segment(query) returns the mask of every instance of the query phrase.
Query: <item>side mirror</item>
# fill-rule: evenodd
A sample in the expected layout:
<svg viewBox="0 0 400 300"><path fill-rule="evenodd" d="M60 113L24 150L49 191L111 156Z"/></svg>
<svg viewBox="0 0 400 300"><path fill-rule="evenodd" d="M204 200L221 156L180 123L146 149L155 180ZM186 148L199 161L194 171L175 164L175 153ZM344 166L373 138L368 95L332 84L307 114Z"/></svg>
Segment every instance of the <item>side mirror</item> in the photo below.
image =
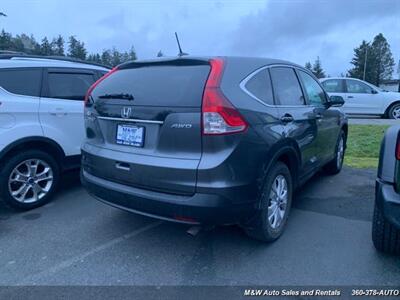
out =
<svg viewBox="0 0 400 300"><path fill-rule="evenodd" d="M378 93L375 89L371 89L371 93L374 94L378 94Z"/></svg>
<svg viewBox="0 0 400 300"><path fill-rule="evenodd" d="M340 107L344 105L345 103L344 99L342 98L344 97L338 96L330 96L329 99L328 103L329 107Z"/></svg>

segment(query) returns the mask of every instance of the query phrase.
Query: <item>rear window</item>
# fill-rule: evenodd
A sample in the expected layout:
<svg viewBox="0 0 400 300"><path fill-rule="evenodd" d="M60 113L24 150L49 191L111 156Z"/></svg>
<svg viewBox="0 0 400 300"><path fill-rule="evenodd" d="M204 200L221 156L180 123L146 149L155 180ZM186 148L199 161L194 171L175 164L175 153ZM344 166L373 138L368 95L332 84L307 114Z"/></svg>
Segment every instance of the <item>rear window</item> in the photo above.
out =
<svg viewBox="0 0 400 300"><path fill-rule="evenodd" d="M272 90L270 77L267 69L264 69L255 74L246 84L245 87L248 92L252 94L252 96L265 103L265 104L272 105L274 104L273 98L273 94Z"/></svg>
<svg viewBox="0 0 400 300"><path fill-rule="evenodd" d="M22 70L14 69L4 69L0 71L0 86L6 90L11 93L22 95L38 97L40 94L41 83L42 71L39 69L20 69Z"/></svg>
<svg viewBox="0 0 400 300"><path fill-rule="evenodd" d="M201 102L204 88L210 69L208 65L198 65L196 66L152 66L137 68L119 70L99 84L92 93L93 99L97 99L100 96L107 94L127 94L132 95L134 99L132 105L153 106L173 106L196 107L201 106Z"/></svg>
<svg viewBox="0 0 400 300"><path fill-rule="evenodd" d="M343 80L337 79L332 79L324 81L323 80L322 84L327 92L336 93L342 93L344 92L343 85Z"/></svg>

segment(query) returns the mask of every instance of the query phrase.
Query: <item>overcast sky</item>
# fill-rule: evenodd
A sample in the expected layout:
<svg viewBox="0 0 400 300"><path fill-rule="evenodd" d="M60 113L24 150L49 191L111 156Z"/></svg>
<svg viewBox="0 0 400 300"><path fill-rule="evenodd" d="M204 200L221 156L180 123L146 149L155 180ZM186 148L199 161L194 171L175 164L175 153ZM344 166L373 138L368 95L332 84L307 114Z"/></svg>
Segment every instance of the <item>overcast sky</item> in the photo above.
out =
<svg viewBox="0 0 400 300"><path fill-rule="evenodd" d="M25 33L32 34L40 41L45 35L50 38L60 34L65 37L73 35L84 42L90 53L115 46L120 50L128 50L133 44L140 59L154 57L160 49L164 54L173 56L177 54L177 48L173 33L178 31L184 52L197 55L230 55L259 56L286 59L302 65L307 61L314 61L318 55L321 59L323 67L329 75L335 76L349 69L354 47L358 46L363 39L369 41L380 32L387 38L396 62L400 60L400 0L316 0L304 1L288 0L274 1L270 0L214 1L205 0L167 1L79 0L60 1L56 0L1 0L0 9L9 16L0 18L0 27L14 34ZM393 75L397 77L397 64Z"/></svg>

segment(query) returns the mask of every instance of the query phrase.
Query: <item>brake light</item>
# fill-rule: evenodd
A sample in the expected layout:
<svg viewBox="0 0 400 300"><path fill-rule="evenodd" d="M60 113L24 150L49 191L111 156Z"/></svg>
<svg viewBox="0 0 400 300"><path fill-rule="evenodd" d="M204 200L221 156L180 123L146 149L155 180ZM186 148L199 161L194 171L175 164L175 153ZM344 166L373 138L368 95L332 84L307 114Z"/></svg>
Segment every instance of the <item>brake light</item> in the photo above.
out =
<svg viewBox="0 0 400 300"><path fill-rule="evenodd" d="M92 92L98 84L114 73L118 70L118 67L115 67L112 69L107 73L100 78L90 86L85 96L84 103L85 106L88 106L89 100L89 98Z"/></svg>
<svg viewBox="0 0 400 300"><path fill-rule="evenodd" d="M397 139L396 152L396 159L399 160L400 160L400 132Z"/></svg>
<svg viewBox="0 0 400 300"><path fill-rule="evenodd" d="M248 127L247 123L238 111L229 101L224 95L220 88L220 83L224 68L224 61L221 59L210 59L211 70L207 80L203 96L202 109L202 114L203 134L208 135L218 135L242 132Z"/></svg>

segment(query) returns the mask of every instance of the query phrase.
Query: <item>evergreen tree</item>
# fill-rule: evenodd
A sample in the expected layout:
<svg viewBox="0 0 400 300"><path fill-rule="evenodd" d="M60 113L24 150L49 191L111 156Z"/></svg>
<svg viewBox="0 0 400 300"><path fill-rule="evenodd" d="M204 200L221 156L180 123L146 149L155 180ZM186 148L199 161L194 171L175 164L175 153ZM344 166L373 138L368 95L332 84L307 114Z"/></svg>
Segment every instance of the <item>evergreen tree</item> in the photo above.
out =
<svg viewBox="0 0 400 300"><path fill-rule="evenodd" d="M312 71L312 66L310 62L306 62L305 67L306 68L311 71Z"/></svg>
<svg viewBox="0 0 400 300"><path fill-rule="evenodd" d="M157 53L157 57L163 57L164 55L162 51L161 50Z"/></svg>
<svg viewBox="0 0 400 300"><path fill-rule="evenodd" d="M53 55L53 53L51 45L48 40L47 37L44 37L42 40L40 47L40 54L46 56Z"/></svg>
<svg viewBox="0 0 400 300"><path fill-rule="evenodd" d="M33 53L36 41L29 36L25 34L20 34L22 35L17 35L15 38L15 42L17 45L20 44L21 50L17 50L28 54L29 54Z"/></svg>
<svg viewBox="0 0 400 300"><path fill-rule="evenodd" d="M101 60L102 64L106 65L107 66L112 66L112 61L111 63L112 57L112 56L110 52L110 50L103 50L102 54L101 55Z"/></svg>
<svg viewBox="0 0 400 300"><path fill-rule="evenodd" d="M353 68L348 71L348 76L360 79L364 79L364 67L365 69L365 80L378 86L382 80L389 79L391 78L393 72L393 68L395 64L390 48L390 45L381 33L376 36L371 45L365 41L362 41L361 45L354 49L354 56L351 62Z"/></svg>
<svg viewBox="0 0 400 300"><path fill-rule="evenodd" d="M16 37L12 39L13 46L13 50L15 51L24 53L25 51L25 46L20 36L18 34Z"/></svg>
<svg viewBox="0 0 400 300"><path fill-rule="evenodd" d="M41 54L41 47L40 45L36 40L32 34L30 35L31 39L34 43L33 45L33 49L32 54L39 55Z"/></svg>
<svg viewBox="0 0 400 300"><path fill-rule="evenodd" d="M390 49L390 46L385 38L381 32L373 40L371 52L373 59L372 65L373 81L372 83L378 86L382 80L388 79L392 79L391 78L394 68L395 63Z"/></svg>
<svg viewBox="0 0 400 300"><path fill-rule="evenodd" d="M123 54L121 60L122 58L122 62L126 62L131 60L130 57L129 52L125 51Z"/></svg>
<svg viewBox="0 0 400 300"><path fill-rule="evenodd" d="M68 56L79 59L84 60L86 59L87 51L85 48L84 43L77 40L74 36L70 36L68 44L69 44L68 52Z"/></svg>
<svg viewBox="0 0 400 300"><path fill-rule="evenodd" d="M113 67L118 65L121 64L122 61L121 56L122 56L120 52L114 47L113 47L111 51L111 66L113 66Z"/></svg>
<svg viewBox="0 0 400 300"><path fill-rule="evenodd" d="M13 49L12 36L11 34L4 31L4 29L3 29L0 34L0 50L8 50L12 51Z"/></svg>
<svg viewBox="0 0 400 300"><path fill-rule="evenodd" d="M100 54L96 53L94 54L92 54L88 55L87 60L93 62L101 64L102 62Z"/></svg>
<svg viewBox="0 0 400 300"><path fill-rule="evenodd" d="M129 60L137 60L137 56L134 46L132 46L129 52Z"/></svg>
<svg viewBox="0 0 400 300"><path fill-rule="evenodd" d="M54 54L54 55L59 56L65 56L64 49L64 45L65 43L63 38L60 34L57 38L53 38L52 43L52 50Z"/></svg>
<svg viewBox="0 0 400 300"><path fill-rule="evenodd" d="M314 74L318 79L326 77L324 70L322 69L321 62L319 57L319 55L313 65L312 70L312 71Z"/></svg>
<svg viewBox="0 0 400 300"><path fill-rule="evenodd" d="M363 40L360 46L354 49L354 56L350 62L354 67L348 71L348 77L363 79L364 77L364 67L365 69L365 80L369 82L373 81L372 67L372 63L373 59L371 45L364 40ZM367 58L367 61L364 60Z"/></svg>

